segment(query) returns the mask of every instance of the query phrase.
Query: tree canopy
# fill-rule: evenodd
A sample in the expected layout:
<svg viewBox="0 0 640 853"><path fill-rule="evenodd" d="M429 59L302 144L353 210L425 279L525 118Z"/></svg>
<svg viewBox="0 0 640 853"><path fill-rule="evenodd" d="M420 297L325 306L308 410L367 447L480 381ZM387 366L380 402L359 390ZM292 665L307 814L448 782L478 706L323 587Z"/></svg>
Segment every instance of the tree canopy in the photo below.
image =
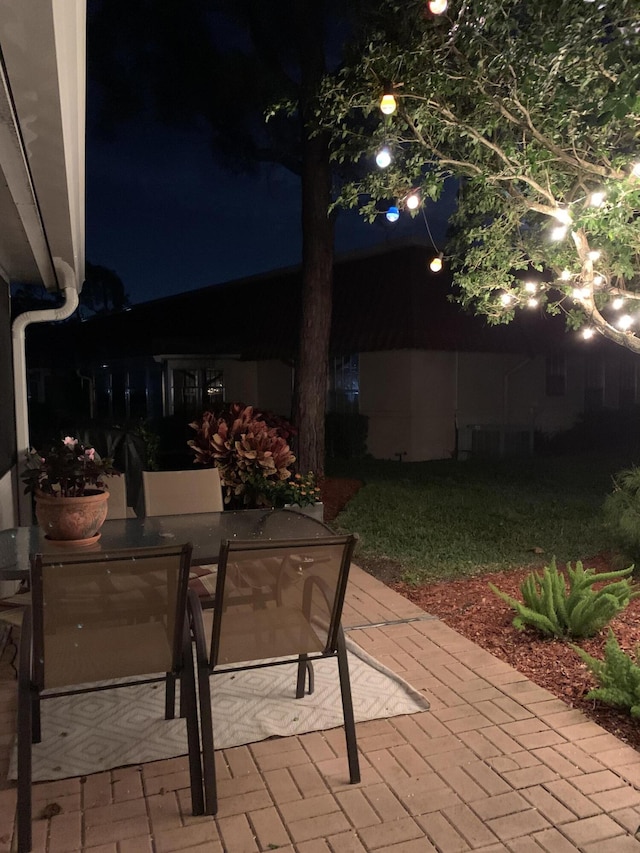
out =
<svg viewBox="0 0 640 853"><path fill-rule="evenodd" d="M565 313L569 326L588 336L598 333L640 354L640 6L636 0L473 0L453 0L443 15L431 15L424 0L382 0L371 8L364 38L354 48L340 74L325 82L321 110L322 124L332 132L335 159L370 164L364 177L343 187L341 204L360 208L371 220L393 205L404 215L417 215L407 203L412 194L437 200L446 181L459 181L458 201L447 251L459 300L494 323L509 322L519 308ZM387 168L375 168L374 154L385 145L392 159ZM380 111L382 94L393 94L398 108L388 116Z"/></svg>

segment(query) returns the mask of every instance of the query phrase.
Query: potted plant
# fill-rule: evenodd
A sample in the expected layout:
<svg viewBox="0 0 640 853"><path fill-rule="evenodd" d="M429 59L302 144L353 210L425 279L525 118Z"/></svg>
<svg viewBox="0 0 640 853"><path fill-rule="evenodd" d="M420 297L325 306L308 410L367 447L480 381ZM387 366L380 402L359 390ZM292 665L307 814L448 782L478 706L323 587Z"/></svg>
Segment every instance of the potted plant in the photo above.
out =
<svg viewBox="0 0 640 853"><path fill-rule="evenodd" d="M274 507L281 507L297 509L321 521L324 517L324 508L321 498L321 490L317 484L315 475L312 471L304 475L297 473L288 479L279 481L268 481L263 487L262 493L268 504Z"/></svg>
<svg viewBox="0 0 640 853"><path fill-rule="evenodd" d="M35 498L36 517L47 538L53 541L78 541L84 544L96 540L107 513L108 489L103 477L121 473L114 469L111 458L102 458L93 447L82 445L75 437L67 436L43 454L33 449L27 453L25 468L21 476L26 485L25 493L32 493Z"/></svg>
<svg viewBox="0 0 640 853"><path fill-rule="evenodd" d="M203 414L200 420L192 422L189 426L196 431L196 437L188 442L195 455L195 463L218 466L225 497L225 505L231 508L248 508L267 504L264 496L268 488L275 483L289 480L295 459L286 438L293 432L291 426L284 420L256 410L241 403L235 403L218 415L208 411Z"/></svg>

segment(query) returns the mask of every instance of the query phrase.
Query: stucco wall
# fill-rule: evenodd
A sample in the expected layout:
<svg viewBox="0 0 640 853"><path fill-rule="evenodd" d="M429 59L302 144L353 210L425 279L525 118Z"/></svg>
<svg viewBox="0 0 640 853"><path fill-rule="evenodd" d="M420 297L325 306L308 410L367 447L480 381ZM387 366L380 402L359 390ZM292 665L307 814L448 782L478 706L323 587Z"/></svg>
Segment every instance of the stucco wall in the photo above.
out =
<svg viewBox="0 0 640 853"><path fill-rule="evenodd" d="M374 457L392 459L401 454L403 461L420 461L429 459L448 458L454 450L455 442L454 415L455 389L455 354L445 353L403 350L360 354L360 412L369 418L368 450Z"/></svg>

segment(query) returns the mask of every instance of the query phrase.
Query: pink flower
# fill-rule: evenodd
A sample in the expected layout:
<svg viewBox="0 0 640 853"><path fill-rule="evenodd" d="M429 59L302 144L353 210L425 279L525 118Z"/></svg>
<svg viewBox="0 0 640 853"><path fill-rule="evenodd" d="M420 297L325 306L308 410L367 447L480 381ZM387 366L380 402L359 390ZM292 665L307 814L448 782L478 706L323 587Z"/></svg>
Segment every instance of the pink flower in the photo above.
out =
<svg viewBox="0 0 640 853"><path fill-rule="evenodd" d="M78 440L77 439L70 436L66 436L63 441L63 443L65 446L73 448L74 447L78 444Z"/></svg>
<svg viewBox="0 0 640 853"><path fill-rule="evenodd" d="M85 450L85 455L90 461L94 461L95 457L95 450L94 448L90 448Z"/></svg>

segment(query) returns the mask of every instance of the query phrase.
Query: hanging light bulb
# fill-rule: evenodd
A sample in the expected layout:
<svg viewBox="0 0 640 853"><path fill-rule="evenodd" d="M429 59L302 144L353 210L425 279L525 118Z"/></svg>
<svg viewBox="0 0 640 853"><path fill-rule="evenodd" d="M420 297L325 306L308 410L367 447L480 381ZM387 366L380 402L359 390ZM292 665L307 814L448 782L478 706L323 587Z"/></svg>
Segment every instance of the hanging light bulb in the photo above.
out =
<svg viewBox="0 0 640 853"><path fill-rule="evenodd" d="M442 270L443 264L443 256L441 252L440 254L434 257L430 262L429 267L432 272L438 272Z"/></svg>
<svg viewBox="0 0 640 853"><path fill-rule="evenodd" d="M446 10L448 5L448 0L429 0L428 5L429 10L432 14L437 15L443 14Z"/></svg>
<svg viewBox="0 0 640 853"><path fill-rule="evenodd" d="M392 222L396 222L399 218L399 209L395 206L390 206L385 214L388 221Z"/></svg>
<svg viewBox="0 0 640 853"><path fill-rule="evenodd" d="M527 304L528 308L533 308L537 307L539 303L538 299L532 297L532 298L528 299Z"/></svg>
<svg viewBox="0 0 640 853"><path fill-rule="evenodd" d="M390 115L394 113L397 107L397 103L395 98L393 94L389 93L385 93L382 98L380 104L380 109L384 115Z"/></svg>
<svg viewBox="0 0 640 853"><path fill-rule="evenodd" d="M640 177L640 162L634 164L632 168L632 172L633 176L638 177Z"/></svg>
<svg viewBox="0 0 640 853"><path fill-rule="evenodd" d="M500 300L502 305L506 307L510 305L512 303L513 299L512 295L509 293L505 292L501 294Z"/></svg>
<svg viewBox="0 0 640 853"><path fill-rule="evenodd" d="M533 281L529 281L525 283L525 290L530 293L536 293L537 289L537 283Z"/></svg>
<svg viewBox="0 0 640 853"><path fill-rule="evenodd" d="M630 315L626 314L620 317L617 324L620 329L625 331L629 329L633 323L633 319Z"/></svg>
<svg viewBox="0 0 640 853"><path fill-rule="evenodd" d="M590 194L589 202L590 206L599 207L603 205L606 195L604 191L597 191Z"/></svg>
<svg viewBox="0 0 640 853"><path fill-rule="evenodd" d="M391 162L391 154L388 148L384 147L385 148L380 149L376 155L376 164L381 168L385 168L389 166Z"/></svg>
<svg viewBox="0 0 640 853"><path fill-rule="evenodd" d="M601 275L598 275L594 276L593 281L594 286L599 287L603 282L603 278Z"/></svg>
<svg viewBox="0 0 640 853"><path fill-rule="evenodd" d="M567 225L571 224L572 220L571 214L567 209L563 208L557 208L553 213L554 218L561 223Z"/></svg>
<svg viewBox="0 0 640 853"><path fill-rule="evenodd" d="M583 329L582 334L583 339L587 340L592 338L594 334L594 330L591 327L587 327Z"/></svg>
<svg viewBox="0 0 640 853"><path fill-rule="evenodd" d="M565 268L562 272L560 277L562 281L567 281L571 279L571 271Z"/></svg>
<svg viewBox="0 0 640 853"><path fill-rule="evenodd" d="M567 231L567 227L563 224L552 229L551 234L551 239L555 241L559 241L563 239L566 235Z"/></svg>
<svg viewBox="0 0 640 853"><path fill-rule="evenodd" d="M416 192L412 192L406 199L405 203L407 208L411 210L417 209L420 203L420 195Z"/></svg>
<svg viewBox="0 0 640 853"><path fill-rule="evenodd" d="M624 305L624 299L620 297L616 297L612 302L611 305L614 310L620 310Z"/></svg>
<svg viewBox="0 0 640 853"><path fill-rule="evenodd" d="M597 250L593 250L588 253L588 259L592 261L597 261L601 256L601 252Z"/></svg>

